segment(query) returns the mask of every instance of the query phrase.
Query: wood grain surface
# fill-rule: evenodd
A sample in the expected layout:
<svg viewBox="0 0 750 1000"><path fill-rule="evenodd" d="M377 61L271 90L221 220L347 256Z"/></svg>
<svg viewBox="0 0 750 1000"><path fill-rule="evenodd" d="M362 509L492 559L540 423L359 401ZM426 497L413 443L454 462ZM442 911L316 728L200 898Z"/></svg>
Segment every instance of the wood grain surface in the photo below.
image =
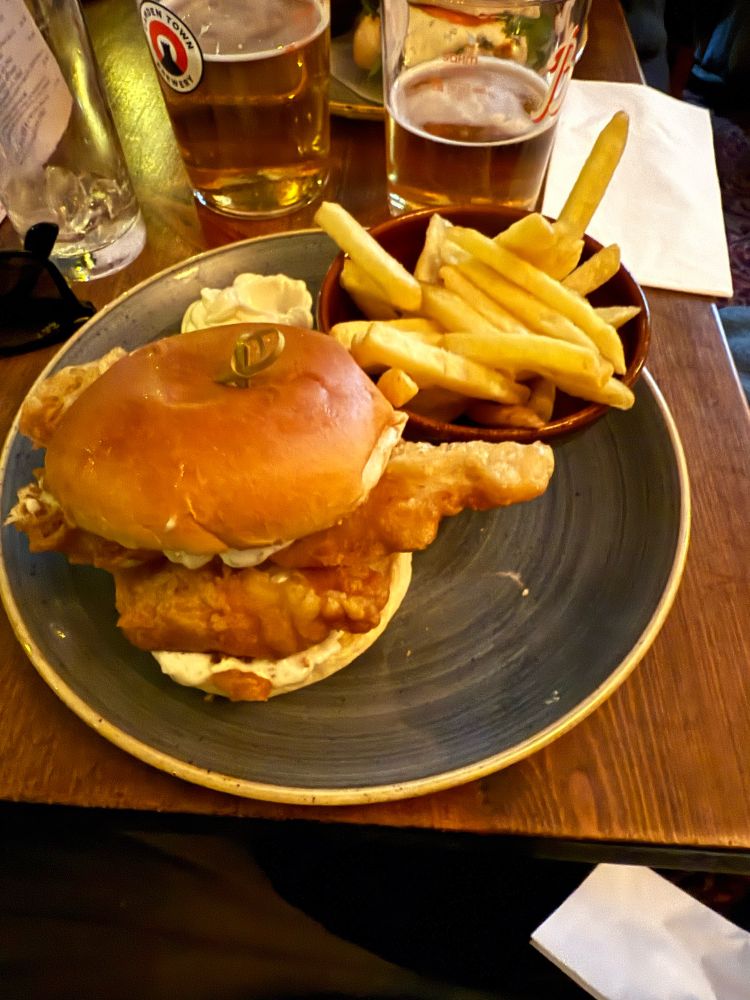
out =
<svg viewBox="0 0 750 1000"><path fill-rule="evenodd" d="M673 413L685 447L693 491L692 541L682 585L663 631L630 679L596 712L555 743L522 762L481 781L432 796L388 804L337 808L287 807L231 797L183 783L132 758L94 734L65 707L35 673L3 616L0 626L0 799L11 802L133 809L183 814L305 819L686 847L750 849L750 587L749 479L750 429L747 407L710 299L646 290L654 321L650 367ZM236 223L196 209L171 133L132 0L89 0L85 10L148 229L148 244L139 258L121 273L78 290L100 307L155 271L201 250L255 234L311 227L312 208L269 223ZM367 225L386 217L382 124L340 119L333 123L332 177L325 197L342 202ZM594 0L588 46L577 71L581 77L641 82L639 67L617 0ZM46 350L0 361L0 434L5 434L28 388L53 352ZM18 245L7 222L0 227L0 246Z"/></svg>

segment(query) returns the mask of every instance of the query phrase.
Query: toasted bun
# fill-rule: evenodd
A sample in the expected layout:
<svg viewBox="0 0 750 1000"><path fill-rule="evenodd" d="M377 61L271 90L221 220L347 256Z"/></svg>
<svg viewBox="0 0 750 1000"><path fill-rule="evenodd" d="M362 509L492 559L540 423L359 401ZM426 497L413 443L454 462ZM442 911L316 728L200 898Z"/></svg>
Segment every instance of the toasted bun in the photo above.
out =
<svg viewBox="0 0 750 1000"><path fill-rule="evenodd" d="M391 558L391 587L388 601L382 612L379 624L369 632L358 634L336 631L321 643L303 652L278 661L264 660L246 660L228 656L217 660L209 654L153 652L163 671L178 683L238 701L260 701L310 685L326 678L350 664L375 642L386 628L401 604L411 581L411 553L399 553Z"/></svg>
<svg viewBox="0 0 750 1000"><path fill-rule="evenodd" d="M395 411L341 345L325 334L284 326L285 348L275 363L251 378L249 388L236 388L215 381L228 372L233 347L240 333L254 329L254 324L238 324L174 335L144 346L118 361L85 390L62 417L46 447L45 484L73 524L130 548L173 550L201 555L289 541L328 527L355 508L378 480L404 425L404 415Z"/></svg>

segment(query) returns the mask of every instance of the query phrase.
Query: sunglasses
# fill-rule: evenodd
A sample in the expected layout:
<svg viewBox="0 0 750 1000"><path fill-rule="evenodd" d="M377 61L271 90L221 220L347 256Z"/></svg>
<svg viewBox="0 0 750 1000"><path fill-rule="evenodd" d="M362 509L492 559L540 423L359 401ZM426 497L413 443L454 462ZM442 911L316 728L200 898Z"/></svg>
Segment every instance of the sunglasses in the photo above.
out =
<svg viewBox="0 0 750 1000"><path fill-rule="evenodd" d="M80 301L49 257L58 234L58 226L46 222L33 225L25 235L23 251L0 251L0 355L10 355L32 350L63 341L72 335L96 310L92 303Z"/></svg>

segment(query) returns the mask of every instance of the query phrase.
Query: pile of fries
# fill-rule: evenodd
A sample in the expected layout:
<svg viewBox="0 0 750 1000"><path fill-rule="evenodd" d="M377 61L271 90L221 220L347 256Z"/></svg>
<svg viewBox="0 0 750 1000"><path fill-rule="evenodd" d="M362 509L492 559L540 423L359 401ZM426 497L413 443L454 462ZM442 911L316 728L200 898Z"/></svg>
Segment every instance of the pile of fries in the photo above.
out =
<svg viewBox="0 0 750 1000"><path fill-rule="evenodd" d="M628 116L618 111L600 133L556 222L535 213L526 215L493 238L471 229L453 225L438 214L431 216L421 254L412 274L390 254L340 205L323 201L314 218L347 255L339 281L367 319L339 323L329 331L374 378L393 405L450 422L462 415L481 426L541 428L551 420L557 389L581 399L627 410L634 402L633 392L619 378L627 369L618 328L638 313L638 306L592 307L586 296L609 280L620 267L619 246L606 246L581 264L584 233L623 153L628 131Z"/></svg>

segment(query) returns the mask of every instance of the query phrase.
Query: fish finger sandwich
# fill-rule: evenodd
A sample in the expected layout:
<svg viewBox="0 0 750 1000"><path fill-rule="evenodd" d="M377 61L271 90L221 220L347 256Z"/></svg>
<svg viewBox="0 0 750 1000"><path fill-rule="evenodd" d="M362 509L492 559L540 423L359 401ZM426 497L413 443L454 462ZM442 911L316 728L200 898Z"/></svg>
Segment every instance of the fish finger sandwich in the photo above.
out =
<svg viewBox="0 0 750 1000"><path fill-rule="evenodd" d="M32 551L61 551L73 562L94 564L114 574L119 626L134 645L152 652L165 672L178 682L238 700L261 700L320 680L347 665L378 637L400 605L410 581L410 552L431 543L442 517L469 506L480 509L532 498L545 489L553 468L547 446L516 446L501 451L400 443L406 417L392 407L339 343L315 331L279 326L284 346L267 366L244 378L230 365L239 339L259 333L252 323L187 332L151 343L128 354L120 350L90 365L64 369L36 387L23 408L19 428L46 452L36 481L23 488L8 521L27 534Z"/></svg>

